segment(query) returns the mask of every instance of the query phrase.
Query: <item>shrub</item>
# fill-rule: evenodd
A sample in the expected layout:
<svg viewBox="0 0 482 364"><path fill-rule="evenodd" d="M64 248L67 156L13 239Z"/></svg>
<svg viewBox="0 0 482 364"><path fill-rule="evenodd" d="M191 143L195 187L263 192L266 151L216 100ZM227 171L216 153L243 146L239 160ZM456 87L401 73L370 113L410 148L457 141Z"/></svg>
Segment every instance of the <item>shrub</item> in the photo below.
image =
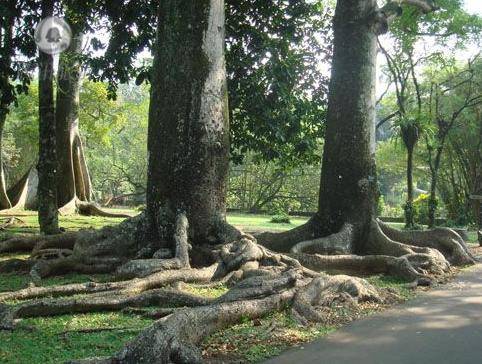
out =
<svg viewBox="0 0 482 364"><path fill-rule="evenodd" d="M289 216L284 214L280 214L282 215L276 215L272 216L270 222L273 223L277 223L282 224L280 223L285 223L289 224L291 222Z"/></svg>
<svg viewBox="0 0 482 364"><path fill-rule="evenodd" d="M414 219L417 223L421 224L425 224L425 225L429 223L429 197L431 197L427 194L420 194L415 200L414 198L413 205Z"/></svg>

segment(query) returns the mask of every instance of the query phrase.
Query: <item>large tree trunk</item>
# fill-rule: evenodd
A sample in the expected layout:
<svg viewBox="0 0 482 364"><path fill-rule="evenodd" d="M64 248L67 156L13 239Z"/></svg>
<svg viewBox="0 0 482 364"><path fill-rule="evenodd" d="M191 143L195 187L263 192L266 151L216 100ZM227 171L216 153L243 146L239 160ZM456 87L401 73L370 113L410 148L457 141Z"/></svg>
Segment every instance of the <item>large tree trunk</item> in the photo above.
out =
<svg viewBox="0 0 482 364"><path fill-rule="evenodd" d="M172 236L174 217L179 210L185 211L190 224L189 235L195 244L218 242L217 232L225 219L225 198L228 167L229 137L229 128L224 47L224 2L220 0L185 1L175 0L160 1L157 41L154 54L148 136L148 147L149 163L147 193L147 212L149 223L150 239L157 240Z"/></svg>
<svg viewBox="0 0 482 364"><path fill-rule="evenodd" d="M351 0L347 1L338 1L334 19L334 50L330 88L319 201L318 222L315 226L315 235L320 236L339 231L346 222L351 222L362 228L358 230L354 239L353 251L361 251L368 232L364 227L368 227L372 218L375 217L375 204L377 192L374 137L375 133L375 106L376 42L376 34L373 29L372 16L376 8L376 0Z"/></svg>
<svg viewBox="0 0 482 364"><path fill-rule="evenodd" d="M11 203L7 195L6 188L6 184L3 165L3 133L6 120L9 110L9 106L12 101L11 97L10 84L9 74L11 63L11 52L13 32L14 19L13 14L1 14L7 19L0 29L0 68L2 72L0 75L0 88L1 92L0 97L0 210L11 208ZM15 4L11 1L9 5L5 4L6 8Z"/></svg>
<svg viewBox="0 0 482 364"><path fill-rule="evenodd" d="M77 197L82 201L90 201L91 197L91 184L88 170L84 155L83 147L79 130L79 93L81 78L81 66L79 58L81 50L83 37L79 32L75 32L69 49L60 56L58 75L58 85L56 105L56 135L58 166L57 187L58 206L62 207Z"/></svg>
<svg viewBox="0 0 482 364"><path fill-rule="evenodd" d="M56 134L53 85L53 56L40 51L39 58L39 150L38 173L39 182L38 185L38 206L40 230L46 234L54 234L59 232L57 202L57 188L56 171L57 167L56 148ZM53 15L54 5L54 0L42 0L42 19Z"/></svg>
<svg viewBox="0 0 482 364"><path fill-rule="evenodd" d="M3 162L3 132L5 124L7 113L3 109L3 105L0 109L0 210L8 209L12 207L11 203L7 194L5 175L4 171Z"/></svg>
<svg viewBox="0 0 482 364"><path fill-rule="evenodd" d="M412 255L423 254L425 259L440 260L440 253L425 248L432 237L424 237L422 241L412 241L412 246L392 240L384 233L375 219L377 188L375 160L375 126L374 117L375 109L376 57L377 51L376 36L387 31L390 21L401 12L391 1L379 10L376 0L346 0L337 2L334 20L334 50L328 107L318 213L306 224L288 232L280 233L264 233L257 236L260 242L271 249L284 252L330 254L377 254L401 256L405 254ZM401 130L405 145L415 146L418 136L418 129L415 123L410 123ZM468 262L473 260L460 244L446 237L452 250L457 250ZM426 13L436 9L432 3L421 1L407 3L420 8Z"/></svg>

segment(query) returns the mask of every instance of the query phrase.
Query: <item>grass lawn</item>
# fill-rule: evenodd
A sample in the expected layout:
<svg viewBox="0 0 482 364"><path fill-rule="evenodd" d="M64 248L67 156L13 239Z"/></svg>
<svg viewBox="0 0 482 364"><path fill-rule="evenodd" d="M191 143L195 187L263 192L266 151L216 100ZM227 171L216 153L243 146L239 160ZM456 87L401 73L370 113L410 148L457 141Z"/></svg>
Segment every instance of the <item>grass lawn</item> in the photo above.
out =
<svg viewBox="0 0 482 364"><path fill-rule="evenodd" d="M124 313L95 313L89 314L66 315L48 318L34 318L21 320L14 331L0 331L0 363L24 364L39 363L61 363L67 360L109 355L120 349L125 342L136 336L139 331L152 323L150 319ZM243 362L257 362L274 355L293 345L298 345L327 334L351 319L378 311L383 306L362 306L359 312L340 312L335 315L340 320L320 325L300 326L287 309L256 320L244 320L239 324L215 334L205 340L201 345L206 359ZM292 217L290 224L275 224L270 222L270 216L241 214L228 214L228 221L246 231L255 231L266 230L281 231L295 227L305 222L307 218ZM76 216L60 216L61 226L69 230L76 230L86 228L99 228L105 225L118 223L122 219ZM371 283L379 287L389 288L398 293L402 300L408 299L414 295L414 291L407 288L406 282L383 276L374 276L368 278ZM36 213L23 212L17 215L23 222L2 232L3 238L20 233L38 233L38 225ZM71 274L61 277L52 277L42 281L42 285L48 285L110 280L108 275L88 275ZM0 292L20 289L29 286L29 275L0 274ZM227 291L227 287L223 285L208 288L185 284L184 289L189 292L208 297L218 297ZM11 254L0 256L0 260L15 258L24 259L29 255ZM136 214L131 210L124 210L125 213ZM8 304L18 304L18 302L8 302ZM84 329L93 329L88 332Z"/></svg>

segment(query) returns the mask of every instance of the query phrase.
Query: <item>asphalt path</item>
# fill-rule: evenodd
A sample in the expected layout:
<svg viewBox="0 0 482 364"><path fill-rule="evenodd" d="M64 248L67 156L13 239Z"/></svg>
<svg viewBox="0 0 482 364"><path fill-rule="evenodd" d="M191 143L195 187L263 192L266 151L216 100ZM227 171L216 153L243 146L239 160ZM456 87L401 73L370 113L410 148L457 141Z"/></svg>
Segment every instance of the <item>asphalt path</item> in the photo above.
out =
<svg viewBox="0 0 482 364"><path fill-rule="evenodd" d="M286 352L265 362L271 364L303 364L307 363L336 364L482 364L482 264L465 270L451 282L433 289L404 304L350 324L321 339Z"/></svg>

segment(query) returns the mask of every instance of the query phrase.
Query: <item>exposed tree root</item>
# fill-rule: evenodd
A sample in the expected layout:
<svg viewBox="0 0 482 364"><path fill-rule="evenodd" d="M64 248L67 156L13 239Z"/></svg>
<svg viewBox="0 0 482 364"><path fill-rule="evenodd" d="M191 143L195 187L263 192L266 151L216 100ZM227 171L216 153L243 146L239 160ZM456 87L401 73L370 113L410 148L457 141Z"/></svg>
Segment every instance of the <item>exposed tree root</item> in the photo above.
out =
<svg viewBox="0 0 482 364"><path fill-rule="evenodd" d="M94 216L114 218L130 218L131 216L127 214L117 213L111 213L103 210L94 203L80 200L79 198L75 197L75 198L60 208L59 207L59 212L63 215L69 215L77 213L81 215L88 216Z"/></svg>
<svg viewBox="0 0 482 364"><path fill-rule="evenodd" d="M158 321L125 346L121 351L112 358L92 359L79 362L86 363L202 363L201 353L197 346L199 342L214 332L237 323L246 318L253 319L292 305L295 314L306 320L323 320L323 315L317 312L316 307L330 305L335 301L343 301L347 299L353 302L371 300L379 302L381 298L376 289L361 279L344 276L309 278L305 278L300 270L290 269L278 277L251 277L239 283L229 292L208 306L198 307L176 311L171 315Z"/></svg>
<svg viewBox="0 0 482 364"><path fill-rule="evenodd" d="M366 301L382 302L383 301L377 289L364 280L357 278L341 275L330 277L322 277L314 278L309 284L297 291L294 299L292 311L301 323L316 322L325 322L324 315L316 310L316 306L329 306L334 302L341 299L342 301L347 299L361 302Z"/></svg>
<svg viewBox="0 0 482 364"><path fill-rule="evenodd" d="M293 246L300 242L311 240L315 237L313 230L314 220L312 217L308 222L300 226L290 230L283 232L278 233L266 232L254 235L259 243L270 250L282 253L289 253Z"/></svg>
<svg viewBox="0 0 482 364"><path fill-rule="evenodd" d="M221 329L237 323L246 318L253 319L267 314L282 308L291 301L294 295L295 290L289 290L261 299L229 302L179 311L159 321L143 332L134 340L129 343L113 358L95 359L78 362L85 363L187 363L193 364L202 362L202 353L197 346L204 338Z"/></svg>
<svg viewBox="0 0 482 364"><path fill-rule="evenodd" d="M35 253L40 250L47 249L73 249L78 233L66 233L54 235L17 236L1 242L0 243L0 253L29 252Z"/></svg>
<svg viewBox="0 0 482 364"><path fill-rule="evenodd" d="M25 252L31 252L35 246L42 238L38 236L16 236L16 237L0 242L0 253L2 254L6 253Z"/></svg>
<svg viewBox="0 0 482 364"><path fill-rule="evenodd" d="M393 275L410 281L429 282L432 278L444 275L450 270L450 264L436 248L437 244L420 246L409 244L408 238L401 242L393 240L382 230L383 226L375 220L371 222L368 241L364 247L365 256L352 255L355 225L345 224L339 233L315 240L308 231L309 223L294 233L285 235L280 245L271 243L285 251L294 250L291 254L278 253L258 244L255 238L225 224L221 226L218 234L226 239L227 243L217 246L198 247L190 254L188 219L184 213L178 213L173 227L174 254L162 244L140 244L145 222L143 214L124 221L116 227L107 227L97 231L81 231L70 236L66 234L23 242L24 246L35 247L31 262L41 257L31 270L32 277L40 278L61 272L72 271L88 273L117 271L119 276L138 278L106 283L90 283L48 287L31 287L15 292L0 293L0 302L11 300L35 300L12 307L4 305L0 308L0 325L11 329L16 318L109 310L140 310L146 306L159 306L158 312L150 316L157 318L163 317L112 358L90 360L96 363L195 363L203 361L197 344L204 338L215 331L238 322L245 317L254 318L291 305L293 314L302 323L327 320L327 309L333 305L355 305L361 301L381 302L389 295L372 286L365 280L344 275L331 276L318 272L364 274L382 273ZM218 299L207 299L183 292L179 282L213 284L224 282L232 288ZM190 268L193 260L204 260L215 264L202 268ZM344 251L344 255L312 255L305 252L337 253ZM298 240L296 246L287 246L290 239ZM64 298L78 294L86 295L80 298ZM165 289L169 284L181 289ZM10 242L3 245L4 250L11 246ZM57 259L47 260L51 253ZM459 257L453 250L451 257ZM186 306L193 308L179 309Z"/></svg>
<svg viewBox="0 0 482 364"><path fill-rule="evenodd" d="M450 271L450 264L440 252L436 249L425 247L421 247L404 244L394 241L385 235L377 221L372 220L370 228L369 241L366 246L365 250L367 254L380 255L386 255L396 257L404 257L420 278L428 278L431 276L441 276Z"/></svg>
<svg viewBox="0 0 482 364"><path fill-rule="evenodd" d="M0 230L4 230L8 227L12 226L18 223L24 223L24 221L14 216L10 217L9 217L0 223Z"/></svg>
<svg viewBox="0 0 482 364"><path fill-rule="evenodd" d="M0 303L9 300L23 300L48 297L70 296L80 294L85 294L117 291L124 294L137 294L148 290L162 287L176 282L195 283L202 283L211 281L219 264L215 264L209 267L200 269L190 269L170 270L159 272L144 278L116 282L98 283L92 282L75 284L71 284L47 287L31 287L12 292L8 292L0 293Z"/></svg>
<svg viewBox="0 0 482 364"><path fill-rule="evenodd" d="M30 260L18 259L8 259L10 260L0 261L0 273L17 273L21 274L28 273L34 264L34 261Z"/></svg>
<svg viewBox="0 0 482 364"><path fill-rule="evenodd" d="M117 275L125 278L140 277L144 277L156 272L163 270L176 269L183 269L190 268L189 255L189 251L191 247L188 241L188 228L189 226L186 214L182 213L176 217L176 229L174 235L174 240L176 244L176 248L175 257L171 259L134 259L129 261L117 269ZM158 253L154 253L154 256L159 255Z"/></svg>
<svg viewBox="0 0 482 364"><path fill-rule="evenodd" d="M300 242L295 245L290 249L292 253L324 254L332 255L337 254L347 254L354 250L352 246L354 237L354 226L350 224L346 223L339 232L326 237L319 238Z"/></svg>
<svg viewBox="0 0 482 364"><path fill-rule="evenodd" d="M380 221L377 222L385 235L392 239L402 243L416 246L433 248L439 250L446 258L450 263L457 266L474 264L475 261L463 239L456 232L451 229L445 228L438 228L430 230L416 231L403 231L395 229Z"/></svg>
<svg viewBox="0 0 482 364"><path fill-rule="evenodd" d="M0 329L12 330L14 326L14 320L19 318L45 316L53 316L67 314L95 312L110 311L119 311L127 307L145 307L149 306L168 307L191 307L209 304L210 300L187 293L170 289L154 289L139 294L129 295L115 293L90 295L84 298L68 299L46 299L23 303L12 308L4 307L0 314Z"/></svg>
<svg viewBox="0 0 482 364"><path fill-rule="evenodd" d="M423 263L427 258L423 255L417 254L409 254L398 257L383 255L369 255L365 256L351 255L336 255L332 256L304 254L292 254L292 257L297 259L304 266L315 271L323 271L332 274L348 274L358 276L364 276L376 274L384 274L400 278L408 281L412 281L423 278L428 278L428 272L422 271ZM430 275L433 276L442 275L443 272L437 270Z"/></svg>

